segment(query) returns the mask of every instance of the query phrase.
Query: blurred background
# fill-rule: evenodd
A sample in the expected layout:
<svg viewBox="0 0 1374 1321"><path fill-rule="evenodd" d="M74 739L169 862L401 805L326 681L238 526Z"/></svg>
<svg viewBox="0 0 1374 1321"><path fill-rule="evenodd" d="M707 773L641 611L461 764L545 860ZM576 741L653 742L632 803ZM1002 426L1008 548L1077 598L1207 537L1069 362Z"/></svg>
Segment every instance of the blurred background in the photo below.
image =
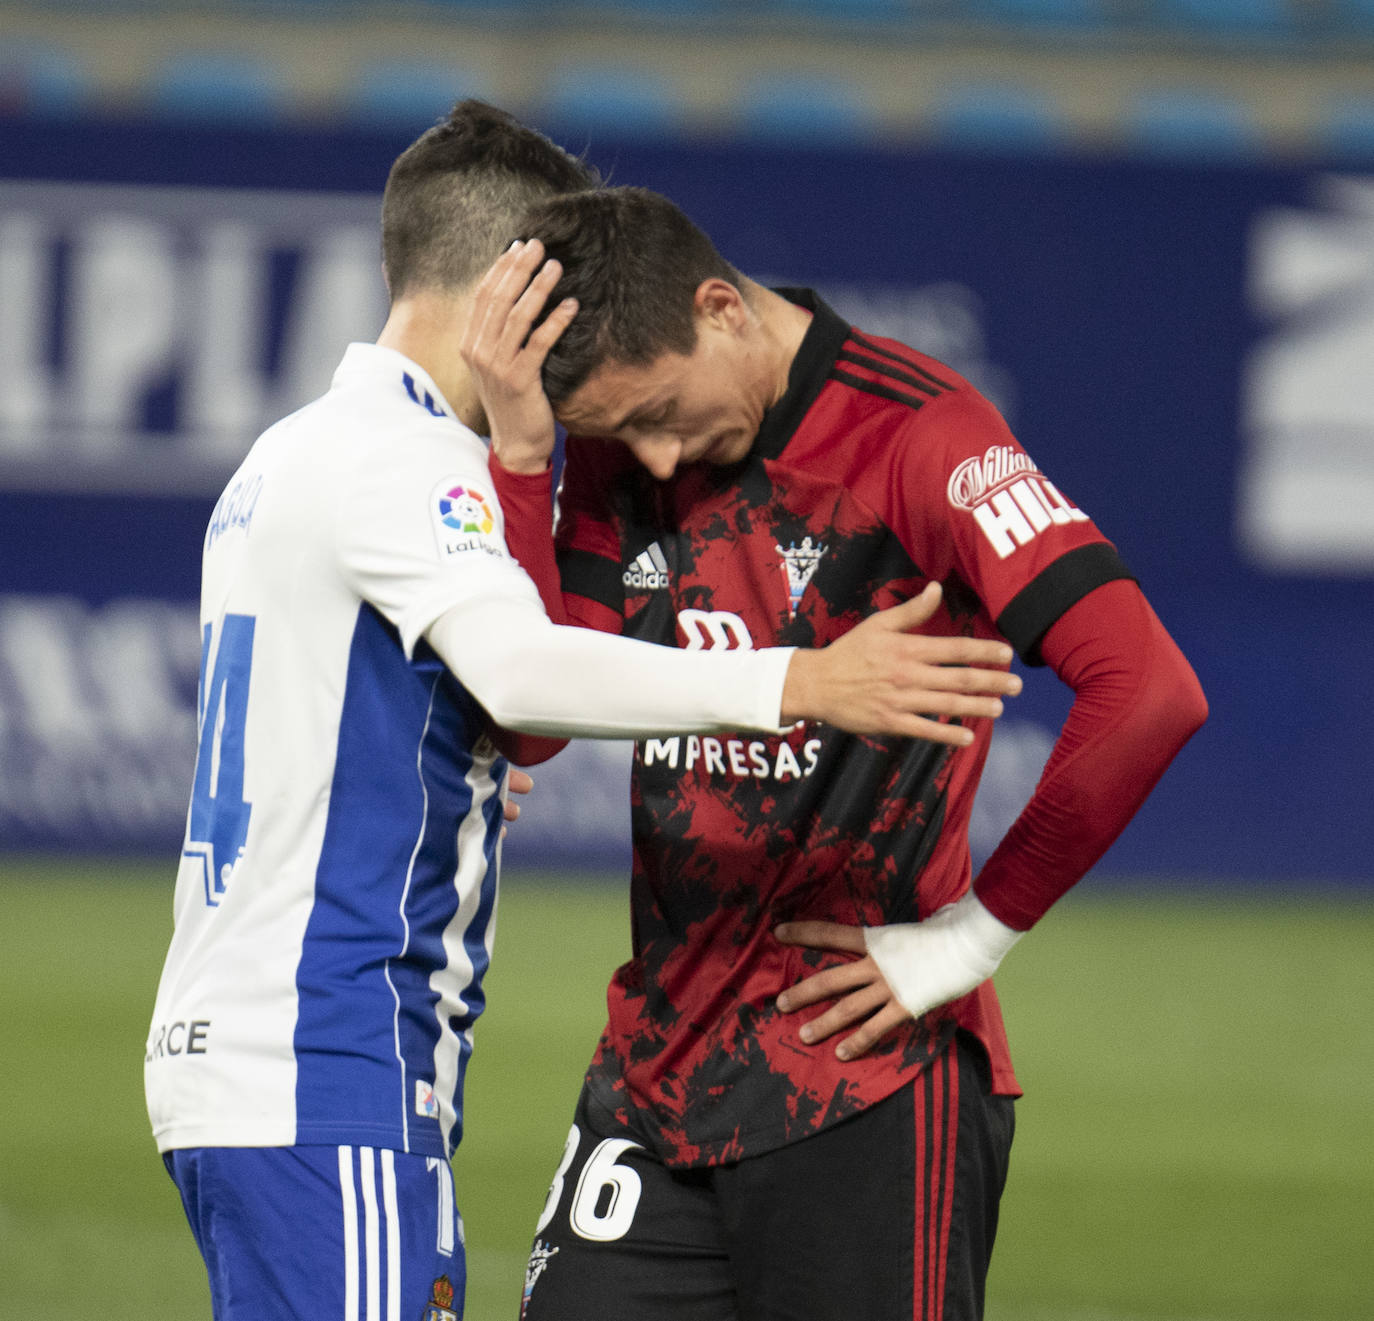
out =
<svg viewBox="0 0 1374 1321"><path fill-rule="evenodd" d="M1374 1316L1367 1217L1374 1186L1374 862L1374 684L1374 0L427 0L151 0L0 3L0 1035L0 1317L26 1317L95 1289L109 1316L208 1315L193 1250L141 1116L139 1049L170 921L170 892L194 753L199 549L213 499L260 427L322 391L348 340L373 338L385 313L376 234L379 194L392 158L461 96L482 96L535 124L621 182L664 190L713 235L725 256L760 280L814 286L849 319L943 358L992 397L1044 472L1115 541L1208 690L1213 715L1111 853L1000 976L1027 1098L989 1310L992 1320ZM522 1255L598 1024L604 975L625 954L626 748L584 743L546 767L506 855L512 865L490 1014L473 1079L466 1210L473 1233L473 1316L513 1315ZM975 854L988 851L1030 793L1068 701L1054 677L1036 674L1000 724L974 824Z"/></svg>

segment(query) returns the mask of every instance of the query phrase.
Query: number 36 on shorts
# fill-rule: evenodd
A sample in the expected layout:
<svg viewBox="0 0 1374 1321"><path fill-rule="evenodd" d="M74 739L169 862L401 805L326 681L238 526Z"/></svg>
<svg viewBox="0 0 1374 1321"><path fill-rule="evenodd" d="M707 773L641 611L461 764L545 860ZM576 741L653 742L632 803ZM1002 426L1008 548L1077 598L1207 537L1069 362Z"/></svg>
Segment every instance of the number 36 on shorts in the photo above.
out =
<svg viewBox="0 0 1374 1321"><path fill-rule="evenodd" d="M635 1170L619 1162L628 1150L641 1148L641 1144L622 1138L605 1138L595 1145L579 1174L569 1209L569 1223L575 1233L590 1241L607 1242L622 1238L630 1229L642 1190L641 1178ZM535 1233L541 1233L553 1218L562 1196L567 1175L577 1156L583 1137L575 1123L570 1129L562 1158L553 1178Z"/></svg>

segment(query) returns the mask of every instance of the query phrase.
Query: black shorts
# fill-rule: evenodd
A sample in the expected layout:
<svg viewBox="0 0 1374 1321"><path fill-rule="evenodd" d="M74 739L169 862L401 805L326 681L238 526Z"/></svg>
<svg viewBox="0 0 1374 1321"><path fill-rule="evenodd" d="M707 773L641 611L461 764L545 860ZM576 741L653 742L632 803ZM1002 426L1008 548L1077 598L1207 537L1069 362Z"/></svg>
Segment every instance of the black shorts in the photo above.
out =
<svg viewBox="0 0 1374 1321"><path fill-rule="evenodd" d="M526 1321L933 1321L973 1321L983 1314L984 1287L1015 1123L1011 1098L990 1095L986 1057L978 1043L962 1037L911 1085L853 1117L802 1141L736 1163L695 1170L669 1170L585 1090L538 1228L527 1271L521 1316Z"/></svg>

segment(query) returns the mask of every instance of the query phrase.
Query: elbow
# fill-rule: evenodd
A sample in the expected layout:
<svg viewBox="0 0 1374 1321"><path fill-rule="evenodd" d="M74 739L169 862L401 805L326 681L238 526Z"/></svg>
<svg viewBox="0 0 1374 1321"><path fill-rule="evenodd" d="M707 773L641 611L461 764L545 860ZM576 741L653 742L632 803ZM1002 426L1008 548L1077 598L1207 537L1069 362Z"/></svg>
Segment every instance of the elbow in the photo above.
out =
<svg viewBox="0 0 1374 1321"><path fill-rule="evenodd" d="M488 731L498 751L511 764L522 767L536 766L550 760L567 746L568 740L525 735L503 728L493 727Z"/></svg>
<svg viewBox="0 0 1374 1321"><path fill-rule="evenodd" d="M1170 749L1168 755L1172 758L1201 728L1209 716L1209 705L1200 683L1189 665L1180 657L1180 664L1168 683L1153 684L1143 715L1159 746Z"/></svg>
<svg viewBox="0 0 1374 1321"><path fill-rule="evenodd" d="M1203 725L1209 717L1209 705L1201 684L1192 668L1180 653L1178 671L1174 677L1172 703L1181 735L1180 745L1194 735Z"/></svg>
<svg viewBox="0 0 1374 1321"><path fill-rule="evenodd" d="M1210 714L1210 710L1208 702L1200 684L1194 675L1192 683L1191 704L1186 709L1187 719L1191 721L1187 731L1186 737L1190 737L1199 730L1206 722Z"/></svg>

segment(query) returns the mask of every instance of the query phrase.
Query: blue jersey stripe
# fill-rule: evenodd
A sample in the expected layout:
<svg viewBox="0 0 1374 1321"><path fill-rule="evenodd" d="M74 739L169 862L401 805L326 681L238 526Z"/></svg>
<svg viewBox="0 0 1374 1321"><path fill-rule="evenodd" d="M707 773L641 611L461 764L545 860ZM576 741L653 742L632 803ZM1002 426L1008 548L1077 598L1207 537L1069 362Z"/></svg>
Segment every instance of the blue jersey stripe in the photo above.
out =
<svg viewBox="0 0 1374 1321"><path fill-rule="evenodd" d="M495 889L493 838L499 834L500 809L494 779L505 771L499 760L489 773L474 762L473 749L481 733L481 709L425 647L408 661L396 630L371 606L359 609L350 654L328 818L316 876L315 898L297 971L298 1013L295 1035L297 1142L365 1142L430 1155L449 1155L437 1113L417 1113L416 1079L433 1083L435 1049L441 1037L438 982L453 974L453 993L480 1003L485 956L470 971L451 964L442 935L466 906L490 911ZM474 810L480 813L481 859L467 860L462 875L480 888L465 906L457 888L459 824Z"/></svg>

